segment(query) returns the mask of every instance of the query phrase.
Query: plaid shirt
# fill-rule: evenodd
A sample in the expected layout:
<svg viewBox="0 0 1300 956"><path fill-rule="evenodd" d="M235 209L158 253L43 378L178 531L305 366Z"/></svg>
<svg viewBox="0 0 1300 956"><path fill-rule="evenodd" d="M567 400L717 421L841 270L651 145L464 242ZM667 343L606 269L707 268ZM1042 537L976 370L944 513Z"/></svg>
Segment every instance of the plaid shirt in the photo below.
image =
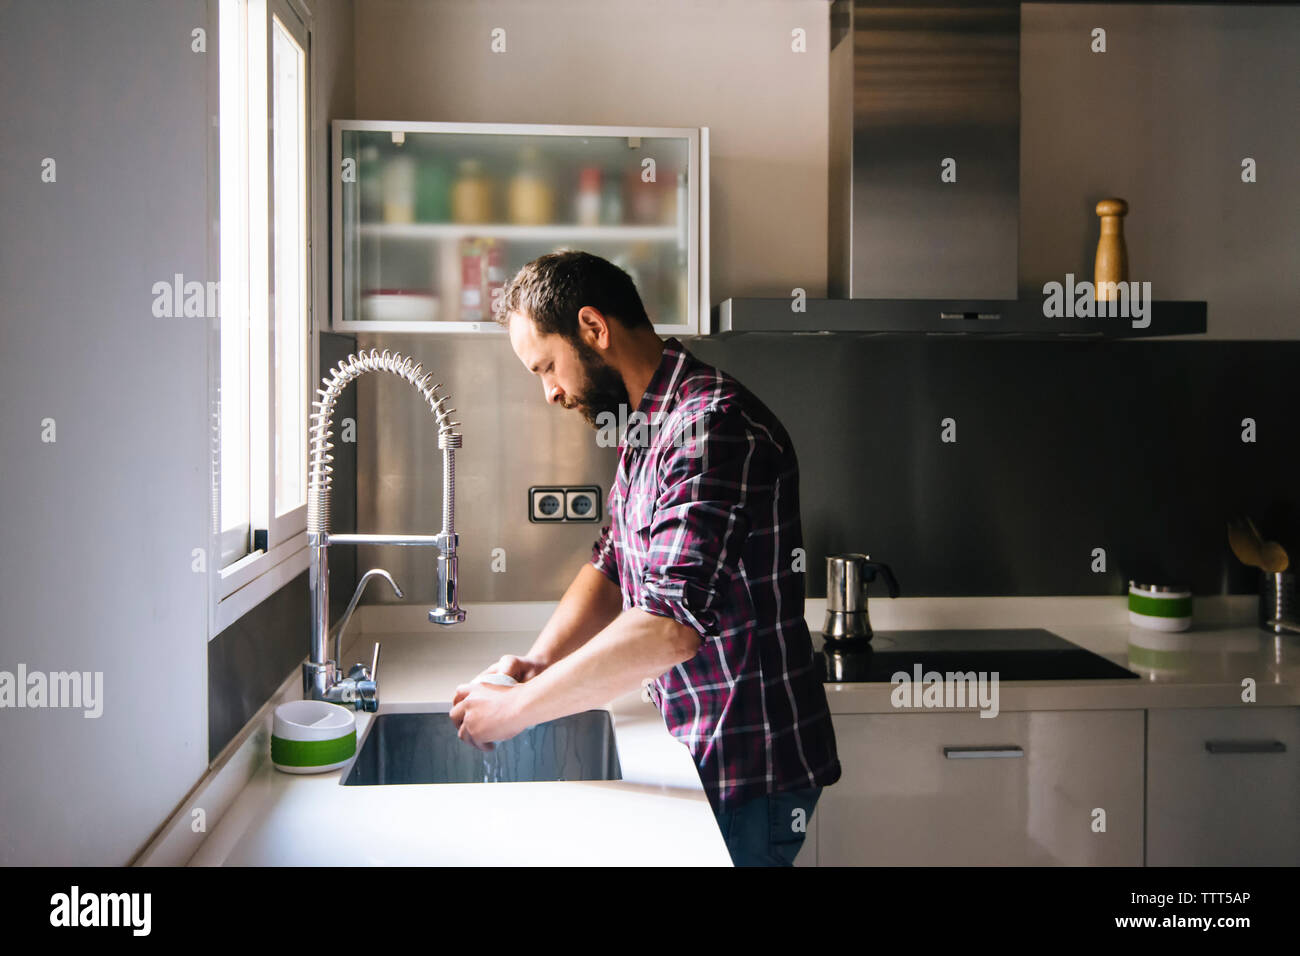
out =
<svg viewBox="0 0 1300 956"><path fill-rule="evenodd" d="M804 576L793 569L794 549L802 547L796 455L789 436L774 415L740 383L689 354L675 337L669 339L637 411L622 427L619 468L608 502L610 522L593 548L591 563L621 588L624 606L685 622L702 636L697 656L659 676L648 688L671 733L691 751L713 809L728 809L769 792L829 785L839 779L840 769L827 700L804 617Z"/></svg>

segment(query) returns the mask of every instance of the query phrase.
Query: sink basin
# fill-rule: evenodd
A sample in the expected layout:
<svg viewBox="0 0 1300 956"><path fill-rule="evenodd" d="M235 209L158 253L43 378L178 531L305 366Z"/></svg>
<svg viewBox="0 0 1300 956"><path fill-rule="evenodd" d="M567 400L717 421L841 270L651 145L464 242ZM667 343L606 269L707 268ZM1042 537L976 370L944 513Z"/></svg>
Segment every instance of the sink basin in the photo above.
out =
<svg viewBox="0 0 1300 956"><path fill-rule="evenodd" d="M460 740L447 711L408 713L381 713L373 718L354 762L342 783L347 786L410 784L612 780L622 779L610 714L603 710L591 710L533 726L510 740L497 743L494 750L486 753Z"/></svg>

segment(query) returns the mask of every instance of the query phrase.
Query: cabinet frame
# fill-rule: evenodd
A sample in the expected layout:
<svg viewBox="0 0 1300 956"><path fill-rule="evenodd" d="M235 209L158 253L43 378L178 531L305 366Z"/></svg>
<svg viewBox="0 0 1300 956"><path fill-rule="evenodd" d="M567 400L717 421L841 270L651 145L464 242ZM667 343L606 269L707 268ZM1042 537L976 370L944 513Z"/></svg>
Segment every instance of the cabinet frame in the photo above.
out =
<svg viewBox="0 0 1300 956"><path fill-rule="evenodd" d="M505 330L493 321L369 321L358 318L346 319L343 312L343 226L342 138L344 131L459 134L464 135L514 135L570 137L677 138L688 140L688 169L694 171L687 182L687 286L688 314L686 323L654 324L655 330L662 335L693 336L710 332L709 269L709 127L673 127L380 121L332 119L331 123L331 276L332 292L330 329L339 332L408 332L504 334Z"/></svg>

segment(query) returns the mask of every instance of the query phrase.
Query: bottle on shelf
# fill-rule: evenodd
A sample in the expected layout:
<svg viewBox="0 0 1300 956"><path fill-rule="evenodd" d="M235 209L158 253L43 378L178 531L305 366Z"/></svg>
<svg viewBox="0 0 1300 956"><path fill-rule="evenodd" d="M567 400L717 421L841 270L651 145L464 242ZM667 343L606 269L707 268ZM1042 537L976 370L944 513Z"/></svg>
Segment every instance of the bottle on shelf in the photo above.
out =
<svg viewBox="0 0 1300 956"><path fill-rule="evenodd" d="M501 239L485 237L465 237L459 243L461 271L460 321L492 321L494 310L499 307L500 297L505 287L505 244Z"/></svg>
<svg viewBox="0 0 1300 956"><path fill-rule="evenodd" d="M644 181L642 166L638 163L628 169L625 176L625 195L626 219L636 224L655 224L661 222L661 196L663 191L659 178L659 170L655 170L656 180Z"/></svg>
<svg viewBox="0 0 1300 956"><path fill-rule="evenodd" d="M622 225L624 221L624 210L621 184L616 175L605 175L601 194L600 215L600 224L605 225Z"/></svg>
<svg viewBox="0 0 1300 956"><path fill-rule="evenodd" d="M505 269L505 245L503 240L494 238L483 240L482 262L482 272L484 280L483 296L485 319L495 320L495 314L500 308L506 280Z"/></svg>
<svg viewBox="0 0 1300 956"><path fill-rule="evenodd" d="M379 221L383 210L383 189L381 155L378 145L371 143L360 146L356 155L359 193L359 213L362 221Z"/></svg>
<svg viewBox="0 0 1300 956"><path fill-rule="evenodd" d="M587 166L580 169L577 192L575 199L575 218L578 224L584 226L598 226L601 222L602 203L601 170L598 166Z"/></svg>
<svg viewBox="0 0 1300 956"><path fill-rule="evenodd" d="M426 157L419 164L417 175L417 190L415 212L415 221L427 223L444 223L450 220L450 202L451 180L449 169L442 159Z"/></svg>
<svg viewBox="0 0 1300 956"><path fill-rule="evenodd" d="M387 223L411 223L414 219L416 168L415 160L408 154L403 153L389 159L384 167L382 184L383 206L383 220Z"/></svg>
<svg viewBox="0 0 1300 956"><path fill-rule="evenodd" d="M485 317L483 298L484 274L483 269L482 240L475 237L467 237L460 240L461 276L460 321L483 321Z"/></svg>

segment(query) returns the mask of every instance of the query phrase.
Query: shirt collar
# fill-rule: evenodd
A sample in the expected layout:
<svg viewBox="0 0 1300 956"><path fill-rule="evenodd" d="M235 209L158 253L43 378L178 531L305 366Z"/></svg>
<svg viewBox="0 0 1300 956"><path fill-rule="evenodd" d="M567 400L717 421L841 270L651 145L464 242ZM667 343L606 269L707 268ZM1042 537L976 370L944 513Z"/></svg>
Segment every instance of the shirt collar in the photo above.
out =
<svg viewBox="0 0 1300 956"><path fill-rule="evenodd" d="M654 421L656 413L666 412L671 407L673 396L688 354L678 339L673 336L665 341L659 364L642 397L637 410L650 421Z"/></svg>
<svg viewBox="0 0 1300 956"><path fill-rule="evenodd" d="M636 411L642 415L647 423L654 423L671 409L676 389L690 355L676 337L670 337L665 342L658 366L646 388ZM620 438L620 446L626 443L626 427Z"/></svg>

